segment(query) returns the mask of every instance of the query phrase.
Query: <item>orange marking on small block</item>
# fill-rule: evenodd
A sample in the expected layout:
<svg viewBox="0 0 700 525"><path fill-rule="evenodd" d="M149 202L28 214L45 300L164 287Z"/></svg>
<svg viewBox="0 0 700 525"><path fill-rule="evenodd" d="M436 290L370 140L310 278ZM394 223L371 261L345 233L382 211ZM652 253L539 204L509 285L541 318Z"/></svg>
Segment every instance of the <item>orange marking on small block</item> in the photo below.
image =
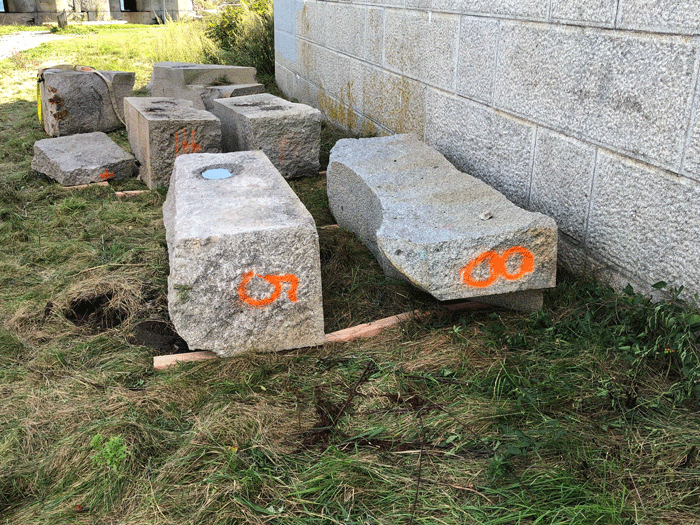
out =
<svg viewBox="0 0 700 525"><path fill-rule="evenodd" d="M278 275L260 275L250 271L244 275L242 280L238 288L238 293L241 301L250 306L258 308L269 305L278 299L282 291L282 283L288 282L290 286L287 292L288 299L293 302L297 302L298 277L292 274ZM270 283L274 288L273 292L267 297L262 299L255 299L249 296L246 289L250 281L256 276Z"/></svg>
<svg viewBox="0 0 700 525"><path fill-rule="evenodd" d="M187 136L186 129L181 130L182 136L182 143L180 143L180 139L179 132L175 132L175 155L178 156L181 154L190 153L196 153L202 151L201 145L197 144L195 140L195 131L193 128L191 131L191 140L187 141Z"/></svg>
<svg viewBox="0 0 700 525"><path fill-rule="evenodd" d="M106 170L98 176L103 180L108 180L114 177L114 173L109 171L110 170Z"/></svg>

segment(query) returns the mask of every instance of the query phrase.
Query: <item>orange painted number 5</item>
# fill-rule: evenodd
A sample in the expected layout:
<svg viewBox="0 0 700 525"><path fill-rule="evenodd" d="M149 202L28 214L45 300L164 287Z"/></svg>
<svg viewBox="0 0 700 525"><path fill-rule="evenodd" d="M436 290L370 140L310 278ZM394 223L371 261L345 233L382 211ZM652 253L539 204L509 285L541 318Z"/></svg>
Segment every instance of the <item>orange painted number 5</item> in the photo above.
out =
<svg viewBox="0 0 700 525"><path fill-rule="evenodd" d="M238 288L238 293L240 298L244 303L257 308L269 305L276 301L282 293L282 283L288 283L289 287L287 291L287 296L290 301L297 302L297 296L298 278L294 275L290 274L280 275L260 275L250 271L244 275L242 280ZM253 299L247 292L247 287L250 281L256 277L262 279L274 287L273 291L268 297L261 299Z"/></svg>

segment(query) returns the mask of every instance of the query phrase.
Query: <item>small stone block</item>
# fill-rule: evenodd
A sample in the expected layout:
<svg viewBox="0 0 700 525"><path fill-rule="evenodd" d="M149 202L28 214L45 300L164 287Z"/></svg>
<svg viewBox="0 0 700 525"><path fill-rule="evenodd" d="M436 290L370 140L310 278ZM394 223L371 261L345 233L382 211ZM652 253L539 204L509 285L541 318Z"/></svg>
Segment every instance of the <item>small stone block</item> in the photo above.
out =
<svg viewBox="0 0 700 525"><path fill-rule="evenodd" d="M193 108L192 101L158 97L126 97L124 101L127 129L131 148L141 165L139 178L151 189L168 185L175 158L182 154L197 153L218 153L221 149L221 126L218 118L206 111Z"/></svg>
<svg viewBox="0 0 700 525"><path fill-rule="evenodd" d="M31 163L32 168L65 186L75 186L123 179L134 175L136 169L134 157L126 152L114 142L103 132L94 132L39 140L34 143L34 156Z"/></svg>
<svg viewBox="0 0 700 525"><path fill-rule="evenodd" d="M236 355L248 351L275 351L323 344L324 332L321 287L319 242L314 220L283 178L260 150L224 154L196 154L179 156L176 160L163 212L170 266L168 282L168 306L170 317L178 334L187 342L189 348L213 351L221 357Z"/></svg>
<svg viewBox="0 0 700 525"><path fill-rule="evenodd" d="M103 78L95 72L53 69L47 69L42 74L40 85L41 111L43 128L49 136L55 137L100 131L107 132L124 127L119 117L123 118L123 99L131 95L135 79L134 72L100 71L101 75L111 82L114 95L114 102L110 96L107 84Z"/></svg>
<svg viewBox="0 0 700 525"><path fill-rule="evenodd" d="M557 228L555 221L544 215L524 210L511 203L501 194L481 181L457 170L440 153L421 142L412 134L366 139L345 139L338 141L332 150L327 175L327 191L331 211L340 226L352 230L374 254L387 275L407 281L441 300L466 299L550 288L555 285L556 268ZM518 309L538 308L537 294L517 297Z"/></svg>
<svg viewBox="0 0 700 525"><path fill-rule="evenodd" d="M251 95L264 93L265 89L264 85L256 83L244 84L217 86L190 85L186 87L194 93L193 99L195 107L200 107L208 111L212 111L213 105L213 100L217 99Z"/></svg>
<svg viewBox="0 0 700 525"><path fill-rule="evenodd" d="M212 111L222 122L222 143L224 151L237 151L262 150L286 179L317 175L319 170L320 134L322 115L319 110L303 104L293 103L269 94L260 94L214 100Z"/></svg>
<svg viewBox="0 0 700 525"><path fill-rule="evenodd" d="M154 64L151 82L151 95L155 97L179 97L182 89L189 85L205 85L250 84L255 83L256 70L252 67L201 64L178 62L162 62Z"/></svg>

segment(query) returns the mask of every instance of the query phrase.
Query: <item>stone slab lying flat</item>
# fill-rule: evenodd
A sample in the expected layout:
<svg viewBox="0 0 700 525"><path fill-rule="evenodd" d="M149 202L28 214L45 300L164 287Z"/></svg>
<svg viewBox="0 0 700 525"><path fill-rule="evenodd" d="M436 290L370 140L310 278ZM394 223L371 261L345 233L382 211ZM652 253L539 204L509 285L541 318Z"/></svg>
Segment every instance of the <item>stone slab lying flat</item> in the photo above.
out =
<svg viewBox="0 0 700 525"><path fill-rule="evenodd" d="M339 140L332 150L327 175L327 189L330 208L339 225L354 232L376 257L387 275L405 280L441 300L484 297L549 288L555 286L557 238L557 227L554 220L544 215L523 210L510 202L503 195L477 179L455 169L441 154L410 135L395 135L390 137ZM528 301L527 294L521 294L521 301Z"/></svg>
<svg viewBox="0 0 700 525"><path fill-rule="evenodd" d="M256 69L251 67L201 64L180 62L161 62L154 64L150 86L150 95L156 97L164 97L179 98L186 86L191 85L210 85L251 84L255 83Z"/></svg>
<svg viewBox="0 0 700 525"><path fill-rule="evenodd" d="M250 351L273 351L324 344L324 330L321 288L319 243L314 220L283 178L260 150L222 154L194 154L177 157L163 212L170 266L168 282L168 306L171 319L177 332L192 349L209 350L223 357Z"/></svg>
<svg viewBox="0 0 700 525"><path fill-rule="evenodd" d="M135 159L110 139L104 132L94 132L62 137L37 140L34 145L34 156L31 163L32 168L65 186L74 186L122 179L133 176L136 170Z"/></svg>
<svg viewBox="0 0 700 525"><path fill-rule="evenodd" d="M49 136L55 137L100 131L107 132L124 127L119 117L124 118L123 109L123 99L131 95L135 79L134 72L102 71L98 72L113 84L114 103L107 85L102 77L94 72L53 69L48 69L43 72L40 84L41 110L43 128Z"/></svg>
<svg viewBox="0 0 700 525"><path fill-rule="evenodd" d="M222 145L224 151L263 150L285 179L317 175L319 170L320 134L322 115L319 110L303 104L293 103L269 94L252 95L213 100L212 112L222 121Z"/></svg>
<svg viewBox="0 0 700 525"><path fill-rule="evenodd" d="M141 166L139 177L151 189L168 185L176 157L184 154L205 152L216 153L221 152L221 125L218 118L206 111L193 108L191 101L159 97L128 97L123 100L130 146Z"/></svg>

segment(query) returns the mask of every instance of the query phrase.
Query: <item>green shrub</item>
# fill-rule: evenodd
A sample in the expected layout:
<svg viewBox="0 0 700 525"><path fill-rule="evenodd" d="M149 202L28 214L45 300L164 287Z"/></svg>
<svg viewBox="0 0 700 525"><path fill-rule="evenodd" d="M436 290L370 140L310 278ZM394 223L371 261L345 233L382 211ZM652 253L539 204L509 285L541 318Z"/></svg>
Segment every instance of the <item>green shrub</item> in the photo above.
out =
<svg viewBox="0 0 700 525"><path fill-rule="evenodd" d="M260 78L274 76L274 27L273 4L272 0L244 0L241 4L227 7L225 11L208 25L208 36L222 48L225 62L241 66L255 67Z"/></svg>

